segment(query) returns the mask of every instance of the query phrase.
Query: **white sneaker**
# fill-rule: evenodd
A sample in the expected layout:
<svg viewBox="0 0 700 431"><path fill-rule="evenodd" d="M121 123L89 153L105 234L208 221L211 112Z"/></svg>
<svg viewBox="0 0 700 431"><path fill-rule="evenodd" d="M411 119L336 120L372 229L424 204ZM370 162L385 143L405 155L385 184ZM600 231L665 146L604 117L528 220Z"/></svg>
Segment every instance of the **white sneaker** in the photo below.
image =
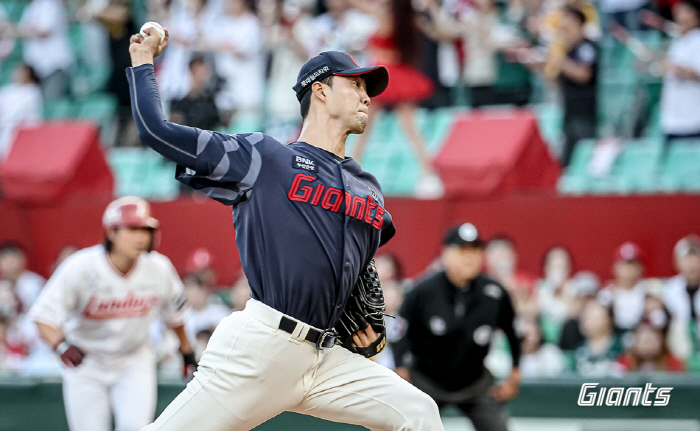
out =
<svg viewBox="0 0 700 431"><path fill-rule="evenodd" d="M444 194L444 187L441 180L437 174L432 173L427 175L422 176L419 180L414 191L414 196L418 199L436 199L441 198Z"/></svg>

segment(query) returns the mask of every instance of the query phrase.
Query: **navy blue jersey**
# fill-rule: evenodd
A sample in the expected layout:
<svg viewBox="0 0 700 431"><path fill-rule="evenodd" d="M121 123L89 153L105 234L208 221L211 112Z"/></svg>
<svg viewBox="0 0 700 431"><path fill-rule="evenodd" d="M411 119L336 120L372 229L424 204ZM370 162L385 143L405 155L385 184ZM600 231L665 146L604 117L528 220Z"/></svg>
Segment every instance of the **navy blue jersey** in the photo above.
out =
<svg viewBox="0 0 700 431"><path fill-rule="evenodd" d="M248 278L254 298L288 315L321 329L333 327L339 318L361 270L367 265L379 246L390 239L395 231L390 214L384 209L384 199L379 184L374 176L362 170L358 163L350 158L341 159L334 154L302 142L285 145L262 133L230 135L165 122L161 109L152 64L127 69L132 98L132 111L142 140L164 156L178 163L177 174L178 180L233 208L233 219L238 247L244 272Z"/></svg>

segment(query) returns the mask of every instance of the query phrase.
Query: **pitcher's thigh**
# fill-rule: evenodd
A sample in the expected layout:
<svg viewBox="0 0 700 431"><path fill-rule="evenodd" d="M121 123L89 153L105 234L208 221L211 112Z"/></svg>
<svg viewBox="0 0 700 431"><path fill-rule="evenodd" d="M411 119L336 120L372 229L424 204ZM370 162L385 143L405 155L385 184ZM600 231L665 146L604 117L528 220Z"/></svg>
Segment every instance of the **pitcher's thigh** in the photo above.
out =
<svg viewBox="0 0 700 431"><path fill-rule="evenodd" d="M361 425L373 431L439 431L443 429L437 406L430 397L401 378L394 372L378 364L340 347L336 347L325 357L314 378L314 386L304 400L293 411L332 421Z"/></svg>

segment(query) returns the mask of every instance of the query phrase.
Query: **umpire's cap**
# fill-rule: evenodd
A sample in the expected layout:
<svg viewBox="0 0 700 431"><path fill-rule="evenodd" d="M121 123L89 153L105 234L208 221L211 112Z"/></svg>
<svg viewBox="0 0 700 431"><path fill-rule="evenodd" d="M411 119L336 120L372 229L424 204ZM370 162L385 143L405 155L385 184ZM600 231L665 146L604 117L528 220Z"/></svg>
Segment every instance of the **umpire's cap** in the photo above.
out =
<svg viewBox="0 0 700 431"><path fill-rule="evenodd" d="M335 51L325 51L307 61L302 67L298 75L297 82L293 88L299 101L314 82L321 80L331 75L342 76L362 76L365 80L367 88L367 93L369 97L374 97L382 93L387 87L389 78L388 71L384 66L360 67L353 57L346 53Z"/></svg>
<svg viewBox="0 0 700 431"><path fill-rule="evenodd" d="M105 229L113 227L142 227L146 228L157 229L159 225L159 221L151 216L150 206L147 201L139 197L131 196L126 196L115 200L108 205L103 215L102 223Z"/></svg>
<svg viewBox="0 0 700 431"><path fill-rule="evenodd" d="M483 248L485 244L476 227L470 223L466 223L450 228L446 233L444 237L443 244L446 246L467 246L479 248Z"/></svg>

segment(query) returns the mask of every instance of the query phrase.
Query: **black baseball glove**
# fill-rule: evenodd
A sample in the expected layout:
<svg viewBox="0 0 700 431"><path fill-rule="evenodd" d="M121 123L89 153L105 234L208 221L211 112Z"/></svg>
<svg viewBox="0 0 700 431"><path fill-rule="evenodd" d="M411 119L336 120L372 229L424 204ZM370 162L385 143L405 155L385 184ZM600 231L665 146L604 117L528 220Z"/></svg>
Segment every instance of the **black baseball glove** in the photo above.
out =
<svg viewBox="0 0 700 431"><path fill-rule="evenodd" d="M360 275L355 287L346 305L342 316L336 327L339 343L353 353L358 353L368 358L372 357L381 352L386 345L386 328L384 323L385 309L384 297L373 258ZM377 340L367 347L358 347L353 344L352 335L359 330L363 330L371 326L378 335Z"/></svg>

